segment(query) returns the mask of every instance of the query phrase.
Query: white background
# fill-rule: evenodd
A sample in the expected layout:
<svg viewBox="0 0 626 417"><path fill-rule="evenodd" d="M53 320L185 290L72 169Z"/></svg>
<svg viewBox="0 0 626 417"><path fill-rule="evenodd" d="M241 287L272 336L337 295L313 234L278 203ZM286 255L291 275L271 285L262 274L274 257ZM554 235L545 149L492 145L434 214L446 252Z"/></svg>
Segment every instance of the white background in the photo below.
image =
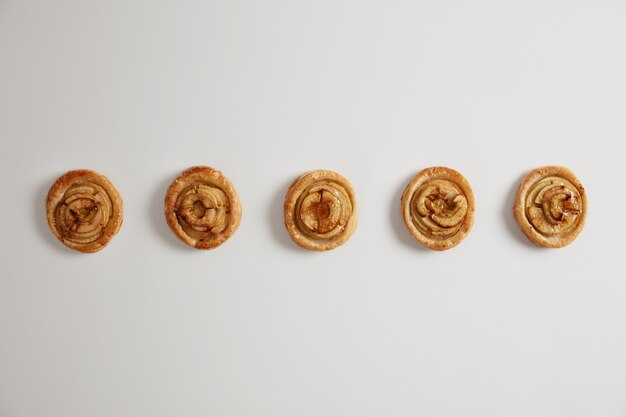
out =
<svg viewBox="0 0 626 417"><path fill-rule="evenodd" d="M454 1L36 1L0 0L0 149L2 205L0 220L0 417L221 416L495 416L626 416L626 285L624 208L626 204L626 1ZM109 176L124 198L125 221L120 232L105 250L91 256L72 252L56 241L45 222L44 199L48 188L65 170L88 167ZM221 169L237 187L243 206L243 222L234 236L217 250L205 252L186 248L168 229L162 214L165 188L180 171L198 163ZM349 243L328 253L311 253L292 245L282 223L283 196L289 183L305 170L331 168L350 179L358 194L361 221ZM420 169L443 164L461 171L473 186L477 204L475 227L459 247L440 254L423 249L409 236L400 217L399 198L406 184ZM589 192L589 209L586 229L571 246L557 251L530 245L512 218L513 196L522 177L532 168L548 164L563 164L575 171Z"/></svg>

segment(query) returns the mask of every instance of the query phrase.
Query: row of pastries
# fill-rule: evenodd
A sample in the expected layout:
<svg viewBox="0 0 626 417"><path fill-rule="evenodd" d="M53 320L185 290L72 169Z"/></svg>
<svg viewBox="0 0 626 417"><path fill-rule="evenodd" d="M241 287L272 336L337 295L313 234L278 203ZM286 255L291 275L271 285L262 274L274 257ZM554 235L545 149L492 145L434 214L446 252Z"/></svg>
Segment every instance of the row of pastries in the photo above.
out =
<svg viewBox="0 0 626 417"><path fill-rule="evenodd" d="M106 246L121 228L123 217L123 200L114 185L103 175L91 170L80 169L69 171L56 180L49 190L45 205L48 225L58 240L69 248L85 253L97 252ZM235 233L241 223L242 207L236 189L227 177L219 171L207 166L195 166L187 169L174 179L166 192L164 203L165 220L174 234L188 246L204 250L217 248ZM358 220L358 206L353 187L341 174L327 169L304 172L287 188L284 204L284 224L293 242L305 249L319 251L333 250L348 241L356 229ZM428 248L441 251L455 247L470 233L474 222L475 202L471 186L462 174L448 167L430 167L419 172L408 184L401 198L401 214L408 230L416 241ZM549 248L559 248L570 244L578 235L584 226L587 206L585 189L570 169L560 166L545 166L533 170L522 180L512 212L523 232L534 244Z"/></svg>

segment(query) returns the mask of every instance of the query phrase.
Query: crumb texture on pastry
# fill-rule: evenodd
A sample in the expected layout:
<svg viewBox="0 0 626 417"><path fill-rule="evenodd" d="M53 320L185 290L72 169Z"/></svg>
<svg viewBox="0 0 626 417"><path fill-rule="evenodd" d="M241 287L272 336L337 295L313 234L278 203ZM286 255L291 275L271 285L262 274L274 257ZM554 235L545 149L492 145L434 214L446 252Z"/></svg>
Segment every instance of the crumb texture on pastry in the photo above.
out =
<svg viewBox="0 0 626 417"><path fill-rule="evenodd" d="M558 166L546 166L531 171L522 182L518 191L514 212L516 219L525 235L534 243L541 246L555 248L566 246L574 240L583 228L586 214L586 194L584 188L573 172L567 168Z"/></svg>
<svg viewBox="0 0 626 417"><path fill-rule="evenodd" d="M286 195L284 209L284 219L286 227L293 241L304 248L318 251L334 249L347 241L354 232L357 222L357 212L355 194L349 181L339 174L328 170L319 170L304 173L291 185Z"/></svg>
<svg viewBox="0 0 626 417"><path fill-rule="evenodd" d="M105 247L120 228L123 220L123 205L119 193L108 179L99 173L88 170L74 170L68 172L59 178L50 188L46 201L46 210L49 227L58 240L67 246L81 252L89 253L98 251Z"/></svg>
<svg viewBox="0 0 626 417"><path fill-rule="evenodd" d="M415 239L431 249L440 250L450 249L460 243L469 232L473 224L474 210L474 198L470 185L462 175L453 169L444 167L432 167L423 170L409 183L401 199L403 216L406 226Z"/></svg>
<svg viewBox="0 0 626 417"><path fill-rule="evenodd" d="M196 166L186 170L174 180L168 189L165 200L165 217L170 228L185 244L198 249L212 249L222 244L235 232L240 223L242 210L240 202L234 186L221 172L207 166Z"/></svg>

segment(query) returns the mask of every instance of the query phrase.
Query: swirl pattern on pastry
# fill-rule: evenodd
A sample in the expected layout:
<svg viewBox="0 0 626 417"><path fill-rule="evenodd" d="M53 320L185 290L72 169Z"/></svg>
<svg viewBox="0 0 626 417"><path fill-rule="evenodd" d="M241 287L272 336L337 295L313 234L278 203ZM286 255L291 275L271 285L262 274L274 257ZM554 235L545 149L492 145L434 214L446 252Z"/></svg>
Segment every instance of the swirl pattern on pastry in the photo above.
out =
<svg viewBox="0 0 626 417"><path fill-rule="evenodd" d="M186 170L174 180L168 189L165 199L165 214L167 222L172 231L186 244L197 249L212 249L222 244L235 232L240 223L242 211L240 201L233 185L221 172L205 166L196 166Z"/></svg>
<svg viewBox="0 0 626 417"><path fill-rule="evenodd" d="M355 194L349 181L336 172L325 170L319 170L303 173L289 188L286 195L284 209L284 219L286 227L293 241L303 248L320 251L333 249L345 243L355 231L357 222L357 215Z"/></svg>
<svg viewBox="0 0 626 417"><path fill-rule="evenodd" d="M586 194L584 188L573 172L564 167L554 166L548 166L535 169L528 174L523 181L518 191L514 212L517 221L521 229L530 240L540 246L555 248L566 246L574 240L582 230L585 221L586 209Z"/></svg>
<svg viewBox="0 0 626 417"><path fill-rule="evenodd" d="M88 170L76 170L68 172L59 178L50 189L46 201L46 210L49 227L58 240L68 247L81 252L90 253L98 251L105 247L120 228L123 220L123 205L120 195L110 181L102 175L96 172Z"/></svg>
<svg viewBox="0 0 626 417"><path fill-rule="evenodd" d="M474 210L474 199L472 190L466 179L459 173L452 169L444 167L431 167L420 172L407 186L401 200L403 216L406 226L415 239L424 245L435 250L444 250L452 248L462 241L469 232L473 224Z"/></svg>

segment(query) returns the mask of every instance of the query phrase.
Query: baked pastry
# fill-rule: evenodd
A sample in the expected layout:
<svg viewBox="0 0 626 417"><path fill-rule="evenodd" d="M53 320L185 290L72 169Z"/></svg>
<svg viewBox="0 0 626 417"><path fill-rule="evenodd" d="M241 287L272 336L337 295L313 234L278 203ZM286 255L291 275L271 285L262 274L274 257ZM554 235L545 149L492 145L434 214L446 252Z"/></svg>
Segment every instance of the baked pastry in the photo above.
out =
<svg viewBox="0 0 626 417"><path fill-rule="evenodd" d="M534 243L543 247L558 248L568 245L574 240L583 229L587 208L587 202L585 189L574 173L567 168L559 166L547 166L532 170L524 179L519 188L514 209L514 215L524 234Z"/></svg>
<svg viewBox="0 0 626 417"><path fill-rule="evenodd" d="M436 250L445 250L453 247L460 243L471 230L474 218L475 204L472 190L467 180L458 171L445 167L432 167L423 170L409 183L402 196L401 203L404 221L409 231L417 241L429 248Z"/></svg>
<svg viewBox="0 0 626 417"><path fill-rule="evenodd" d="M294 242L306 249L321 251L333 249L345 243L355 231L357 223L357 208L354 190L348 180L336 172L325 170L317 170L304 173L292 183L286 194L284 206L284 221L288 232Z"/></svg>
<svg viewBox="0 0 626 417"><path fill-rule="evenodd" d="M94 171L81 169L70 171L59 177L49 190L46 200L46 214L49 227L58 240L71 249L86 253L97 252L106 246L121 227L123 219L123 202L118 192L110 181L104 176Z"/></svg>
<svg viewBox="0 0 626 417"><path fill-rule="evenodd" d="M184 171L172 182L167 191L165 199L165 217L170 228L185 244L198 249L212 249L224 243L237 229L241 220L242 210L239 198L233 185L221 172L206 166L194 166Z"/></svg>

